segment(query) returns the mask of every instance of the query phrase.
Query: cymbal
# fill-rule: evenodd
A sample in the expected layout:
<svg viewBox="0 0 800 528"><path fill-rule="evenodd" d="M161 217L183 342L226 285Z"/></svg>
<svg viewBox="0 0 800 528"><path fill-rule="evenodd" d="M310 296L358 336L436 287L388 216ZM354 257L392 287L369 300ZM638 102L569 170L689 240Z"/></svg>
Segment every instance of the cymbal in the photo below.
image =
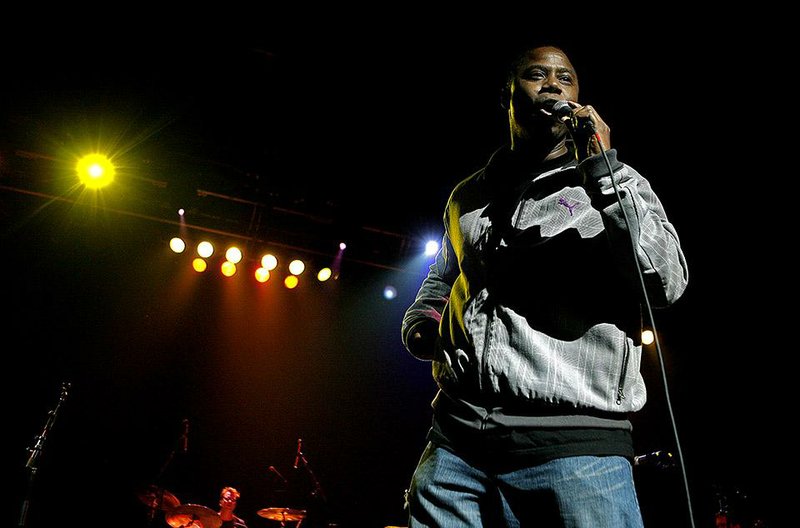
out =
<svg viewBox="0 0 800 528"><path fill-rule="evenodd" d="M174 528L220 528L222 521L218 513L204 506L195 504L184 504L176 507L168 511L165 515L166 520L169 525Z"/></svg>
<svg viewBox="0 0 800 528"><path fill-rule="evenodd" d="M138 493L137 495L141 502L153 509L169 510L181 504L178 498L170 492L154 485L150 485L144 490Z"/></svg>
<svg viewBox="0 0 800 528"><path fill-rule="evenodd" d="M301 510L286 508L274 507L272 508L266 508L258 510L257 514L262 517L272 520L281 521L300 521L306 517L306 510Z"/></svg>

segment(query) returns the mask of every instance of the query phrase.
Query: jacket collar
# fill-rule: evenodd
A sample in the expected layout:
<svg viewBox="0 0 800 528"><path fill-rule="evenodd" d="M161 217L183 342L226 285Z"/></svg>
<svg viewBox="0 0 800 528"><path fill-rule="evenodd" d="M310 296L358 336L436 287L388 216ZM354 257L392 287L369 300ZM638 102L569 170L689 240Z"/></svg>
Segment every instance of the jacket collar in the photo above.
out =
<svg viewBox="0 0 800 528"><path fill-rule="evenodd" d="M540 174L564 167L577 166L577 161L571 152L540 164L533 165L522 161L510 148L510 144L505 144L491 155L482 175L488 182L493 182L497 177L508 183L510 177L512 181L528 180Z"/></svg>

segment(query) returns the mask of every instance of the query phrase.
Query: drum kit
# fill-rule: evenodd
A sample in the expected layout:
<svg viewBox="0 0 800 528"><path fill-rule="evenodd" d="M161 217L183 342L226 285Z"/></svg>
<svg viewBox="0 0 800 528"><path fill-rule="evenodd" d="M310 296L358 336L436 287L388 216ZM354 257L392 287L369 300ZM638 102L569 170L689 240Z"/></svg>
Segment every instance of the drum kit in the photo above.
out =
<svg viewBox="0 0 800 528"><path fill-rule="evenodd" d="M164 511L166 523L173 528L220 528L223 521L217 512L205 506L197 504L181 504L180 500L172 493L165 489L152 485L138 493L139 500L151 509L151 519L157 511ZM256 515L269 520L279 522L281 527L287 526L287 522L296 523L293 528L299 528L306 516L306 510L295 509L282 507L271 507L258 510Z"/></svg>
<svg viewBox="0 0 800 528"><path fill-rule="evenodd" d="M173 528L221 528L223 520L217 511L199 504L182 504L175 494L155 484L151 484L137 493L137 498L149 508L149 519L151 524L158 512L163 512L167 524ZM268 507L257 510L257 515L268 520L278 522L282 528L294 522L293 528L299 528L307 516L307 510L284 507ZM311 498L325 502L326 498L319 481L311 468L302 449L302 438L298 438L293 468L303 467L312 482ZM184 419L182 433L177 442L178 447L172 451L159 472L159 477L164 474L179 447L182 451L186 452L186 441L189 428L188 419ZM273 465L268 468L287 485L288 482ZM238 499L238 491L235 498Z"/></svg>

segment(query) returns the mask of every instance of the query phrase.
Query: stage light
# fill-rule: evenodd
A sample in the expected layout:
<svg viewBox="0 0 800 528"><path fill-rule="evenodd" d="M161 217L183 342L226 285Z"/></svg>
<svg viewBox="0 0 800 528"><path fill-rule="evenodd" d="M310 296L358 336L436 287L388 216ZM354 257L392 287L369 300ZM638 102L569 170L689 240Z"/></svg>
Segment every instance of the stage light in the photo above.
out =
<svg viewBox="0 0 800 528"><path fill-rule="evenodd" d="M327 281L332 275L332 271L329 267L325 267L321 269L320 269L317 275L318 280L321 282Z"/></svg>
<svg viewBox="0 0 800 528"><path fill-rule="evenodd" d="M643 330L641 336L642 342L644 345L648 345L652 344L655 340L655 338L654 334L652 330L646 329L648 330Z"/></svg>
<svg viewBox="0 0 800 528"><path fill-rule="evenodd" d="M205 272L207 268L207 264L205 260L201 258L195 258L192 263L193 269L199 273Z"/></svg>
<svg viewBox="0 0 800 528"><path fill-rule="evenodd" d="M80 182L88 188L95 189L99 189L108 185L113 181L115 174L115 167L105 155L99 154L90 154L79 159L76 165L76 169Z"/></svg>
<svg viewBox="0 0 800 528"><path fill-rule="evenodd" d="M383 295L385 299L390 300L394 299L397 295L397 289L390 285L388 285L384 288L383 293Z"/></svg>
<svg viewBox="0 0 800 528"><path fill-rule="evenodd" d="M236 272L236 265L232 262L227 260L221 264L221 271L224 276L229 277L233 276Z"/></svg>
<svg viewBox="0 0 800 528"><path fill-rule="evenodd" d="M265 269L269 271L273 270L277 267L278 263L277 259L274 255L270 254L264 254L261 259L261 264Z"/></svg>
<svg viewBox="0 0 800 528"><path fill-rule="evenodd" d="M200 257L207 258L213 255L214 251L214 247L211 243L207 241L203 241L198 244L197 249L197 253Z"/></svg>
<svg viewBox="0 0 800 528"><path fill-rule="evenodd" d="M299 281L298 277L295 275L288 275L284 280L284 284L286 288L291 289L295 288L298 285Z"/></svg>
<svg viewBox="0 0 800 528"><path fill-rule="evenodd" d="M347 244L344 241L340 242L338 247L339 249L335 256L331 265L331 275L334 280L338 280L341 270L343 255L344 250L347 248Z"/></svg>
<svg viewBox="0 0 800 528"><path fill-rule="evenodd" d="M174 237L169 241L169 246L172 251L176 253L181 253L185 251L186 245L182 239L178 237Z"/></svg>
<svg viewBox="0 0 800 528"><path fill-rule="evenodd" d="M241 250L237 247L233 246L228 248L225 254L227 261L234 263L232 264L237 264L241 261L243 256Z"/></svg>
<svg viewBox="0 0 800 528"><path fill-rule="evenodd" d="M181 208L179 208L177 212L179 216L183 217L185 214L185 209Z"/></svg>
<svg viewBox="0 0 800 528"><path fill-rule="evenodd" d="M434 241L428 241L425 246L425 255L427 256L431 256L435 255L438 251L439 250L439 246L438 242Z"/></svg>
<svg viewBox="0 0 800 528"><path fill-rule="evenodd" d="M292 275L298 275L302 274L305 269L305 265L303 261L298 259L294 259L296 260L291 261L289 265L289 270Z"/></svg>
<svg viewBox="0 0 800 528"><path fill-rule="evenodd" d="M268 281L270 277L270 271L263 267L258 267L255 272L255 277L258 282L264 283Z"/></svg>

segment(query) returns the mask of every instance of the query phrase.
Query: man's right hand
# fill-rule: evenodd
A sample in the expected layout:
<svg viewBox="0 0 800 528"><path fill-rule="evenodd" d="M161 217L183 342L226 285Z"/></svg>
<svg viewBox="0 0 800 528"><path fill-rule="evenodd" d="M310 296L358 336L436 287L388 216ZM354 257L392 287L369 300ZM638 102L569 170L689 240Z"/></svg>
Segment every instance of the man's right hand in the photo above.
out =
<svg viewBox="0 0 800 528"><path fill-rule="evenodd" d="M435 352L436 341L439 336L438 322L433 321L428 322L419 323L413 327L410 336L408 343L408 347L411 354L420 359L425 360L432 360Z"/></svg>

